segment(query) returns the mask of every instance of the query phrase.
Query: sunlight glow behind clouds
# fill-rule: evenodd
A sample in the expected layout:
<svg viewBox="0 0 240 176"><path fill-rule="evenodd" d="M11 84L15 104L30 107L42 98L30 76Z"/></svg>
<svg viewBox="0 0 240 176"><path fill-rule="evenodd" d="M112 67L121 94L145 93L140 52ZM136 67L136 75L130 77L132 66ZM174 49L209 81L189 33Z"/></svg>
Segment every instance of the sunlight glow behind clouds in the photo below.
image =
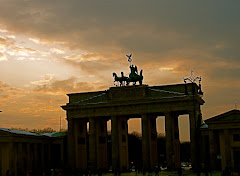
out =
<svg viewBox="0 0 240 176"><path fill-rule="evenodd" d="M7 33L8 31L4 29L0 29L0 32L3 33Z"/></svg>
<svg viewBox="0 0 240 176"><path fill-rule="evenodd" d="M78 55L74 54L69 56L64 57L64 59L73 61L77 62L81 62L94 61L99 60L101 56L100 56L96 54L84 54Z"/></svg>
<svg viewBox="0 0 240 176"><path fill-rule="evenodd" d="M13 124L22 125L25 119L31 120L28 124L43 125L49 117L63 115L65 113L58 107L67 102L66 93L96 90L104 90L113 85L112 71L120 74L122 70L127 75L129 71L126 54L133 53L133 64L137 65L139 69L143 69L144 84L157 85L182 83L182 77L189 76L189 72L192 68L196 74L202 76L206 103L203 109L203 118L205 119L234 107L235 97L240 97L238 90L240 86L239 75L240 56L239 19L240 14L239 7L239 2L228 2L220 0L219 3L202 1L197 2L181 1L151 1L151 3L139 0L127 1L113 1L109 2L99 1L67 1L63 0L53 1L17 1L0 0L2 2L0 8L0 71L1 69L0 80L13 87L21 87L23 97L13 100L17 105L16 109L12 109L10 105L2 104L3 108L11 110L11 114L4 114L14 119L14 113L21 109L25 112L18 116L23 120ZM4 96L14 97L14 93L19 96L19 92L11 92L4 90ZM55 125L53 119L49 120L49 124ZM36 110L32 115L29 109ZM47 113L47 107L52 110ZM20 101L31 102L24 104ZM40 113L41 108L45 113ZM34 117L38 120L33 121Z"/></svg>
<svg viewBox="0 0 240 176"><path fill-rule="evenodd" d="M64 50L57 48L51 48L50 51L57 54L64 54L66 52Z"/></svg>
<svg viewBox="0 0 240 176"><path fill-rule="evenodd" d="M7 59L5 55L3 55L5 54L0 52L0 61L7 61Z"/></svg>
<svg viewBox="0 0 240 176"><path fill-rule="evenodd" d="M34 81L29 84L38 85L43 85L50 82L52 80L53 76L54 75L48 74L47 75L46 74L42 80L40 80Z"/></svg>
<svg viewBox="0 0 240 176"><path fill-rule="evenodd" d="M8 38L15 39L16 37L17 36L11 35L7 35Z"/></svg>
<svg viewBox="0 0 240 176"><path fill-rule="evenodd" d="M159 70L164 71L170 71L174 69L173 67L160 67Z"/></svg>
<svg viewBox="0 0 240 176"><path fill-rule="evenodd" d="M40 44L41 43L39 39L29 38L29 40L38 44ZM42 44L47 44L43 42Z"/></svg>

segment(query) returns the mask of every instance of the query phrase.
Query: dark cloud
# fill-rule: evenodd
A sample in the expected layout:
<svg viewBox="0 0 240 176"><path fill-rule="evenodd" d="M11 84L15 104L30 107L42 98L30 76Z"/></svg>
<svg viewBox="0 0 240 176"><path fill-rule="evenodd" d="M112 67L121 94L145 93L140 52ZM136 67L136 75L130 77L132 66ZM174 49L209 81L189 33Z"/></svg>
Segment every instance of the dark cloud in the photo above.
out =
<svg viewBox="0 0 240 176"><path fill-rule="evenodd" d="M211 74L210 76L217 81L218 80L229 80L235 82L233 81L238 82L239 80L240 70L240 66L237 68L230 68L222 67L213 69Z"/></svg>
<svg viewBox="0 0 240 176"><path fill-rule="evenodd" d="M238 22L238 17L240 13L238 10L239 2L229 3L224 1L212 2L203 1L199 2L183 1L158 1L152 0L151 3L143 1L123 1L119 2L95 1L67 1L63 0L53 1L3 1L4 5L0 7L0 16L1 22L5 24L8 30L22 33L48 42L59 41L64 42L65 46L71 49L79 49L91 54L80 56L84 61L80 61L68 59L64 61L66 63L94 75L98 75L103 78L107 71L111 70L121 71L112 66L119 62L123 63L122 58L124 58L126 53L133 53L134 63L144 68L146 65L153 65L157 68L167 65L177 65L174 71L178 72L181 70L185 72L200 66L203 68L197 68L208 72L210 66L201 64L205 62L217 62L221 61L230 62L239 62L239 44L240 39L238 33L240 26ZM88 60L91 55L99 60ZM115 62L110 62L114 58ZM210 65L214 67L214 63Z"/></svg>
<svg viewBox="0 0 240 176"><path fill-rule="evenodd" d="M59 0L57 1L4 1L0 14L2 23L5 23L9 30L13 30L48 40L56 40L66 42L69 47L82 49L87 51L107 53L119 52L127 50L131 50L141 53L156 53L156 57L161 55L161 53L182 47L189 48L207 48L215 45L220 42L230 43L235 41L239 41L238 32L240 26L238 22L239 10L235 7L239 6L239 2L229 3L223 1L213 2L197 2L183 1L185 2L173 1L169 2L165 1L153 1L147 3L143 1L123 1L119 2L95 1L69 1Z"/></svg>

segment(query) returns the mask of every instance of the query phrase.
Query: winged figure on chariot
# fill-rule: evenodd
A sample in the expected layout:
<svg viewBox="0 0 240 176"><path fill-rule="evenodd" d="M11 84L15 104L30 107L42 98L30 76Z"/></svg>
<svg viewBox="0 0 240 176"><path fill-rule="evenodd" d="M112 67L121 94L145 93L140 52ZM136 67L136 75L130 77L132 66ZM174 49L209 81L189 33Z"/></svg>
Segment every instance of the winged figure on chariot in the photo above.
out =
<svg viewBox="0 0 240 176"><path fill-rule="evenodd" d="M142 73L143 72L141 69L140 74L138 74L138 70L136 65L134 66L131 64L132 60L131 58L132 54L129 55L125 55L128 57L128 61L130 64L129 69L130 67L130 72L129 77L124 76L124 74L125 73L121 72L121 77L118 77L116 73L113 73L114 80L114 84L115 86L115 82L119 82L120 84L120 86L129 85L129 83L133 83L131 84L136 85L137 82L139 82L139 85L142 85L143 76Z"/></svg>

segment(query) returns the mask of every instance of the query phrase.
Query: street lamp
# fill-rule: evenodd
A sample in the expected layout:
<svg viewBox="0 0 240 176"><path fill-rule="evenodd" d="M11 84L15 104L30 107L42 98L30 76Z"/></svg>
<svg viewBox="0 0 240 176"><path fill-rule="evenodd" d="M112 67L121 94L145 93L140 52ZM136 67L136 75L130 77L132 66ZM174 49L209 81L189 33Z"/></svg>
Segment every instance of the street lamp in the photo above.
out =
<svg viewBox="0 0 240 176"><path fill-rule="evenodd" d="M191 83L192 83L192 96L194 103L195 101L195 92L194 83L196 83L196 81L199 81L198 90L197 89L197 93L201 98L203 95L203 93L201 89L201 75L200 77L196 77L193 75L193 71L191 69L191 73L190 77L186 78L183 78L185 85L185 94L188 95L187 86L187 81ZM202 115L200 111L200 113L196 118L196 108L194 104L194 119L197 119L197 123L195 125L195 132L194 137L197 139L201 138L199 137L201 136L200 131L200 127L202 123ZM198 159L196 162L195 170L196 168L197 173L199 173L200 163ZM200 140L198 140L196 143L196 148L198 151L200 144ZM197 158L201 157L199 153L196 153Z"/></svg>
<svg viewBox="0 0 240 176"><path fill-rule="evenodd" d="M196 83L197 79L199 81L198 90L198 96L199 94L202 98L203 94L203 93L201 89L201 75L200 77L196 77L193 75L193 71L191 69L191 73L190 77L186 78L183 78L185 85L185 94L188 94L187 87L187 81L191 83L192 83L192 91L193 95L195 94L195 90L194 89L193 84Z"/></svg>

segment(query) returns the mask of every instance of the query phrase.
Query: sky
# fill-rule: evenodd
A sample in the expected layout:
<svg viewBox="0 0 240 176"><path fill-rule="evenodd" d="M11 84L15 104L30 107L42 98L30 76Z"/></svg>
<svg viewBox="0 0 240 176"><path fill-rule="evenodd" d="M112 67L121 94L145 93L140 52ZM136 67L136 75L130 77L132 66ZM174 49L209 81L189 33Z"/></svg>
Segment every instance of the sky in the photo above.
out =
<svg viewBox="0 0 240 176"><path fill-rule="evenodd" d="M202 76L202 87L205 103L202 107L203 120L225 112L240 107L240 18L240 1L231 1L217 0L209 1L171 0L167 1L159 0L152 0L148 1L140 0L103 1L91 0L87 1L75 0L0 0L0 111L0 126L6 128L16 127L21 128L40 128L51 127L59 130L59 117L62 117L62 128L66 128L67 122L65 113L60 107L68 102L67 93L85 92L105 90L113 86L112 72L119 74L122 70L126 75L129 71L129 64L125 55L132 53L133 64L137 65L139 69L143 69L144 83L150 86L183 83L183 77L189 77L192 69L195 76ZM188 130L188 118L179 118L184 120L180 121L182 139L188 135L186 129ZM129 120L129 131L140 130L140 121ZM158 132L164 131L163 120L158 120Z"/></svg>

